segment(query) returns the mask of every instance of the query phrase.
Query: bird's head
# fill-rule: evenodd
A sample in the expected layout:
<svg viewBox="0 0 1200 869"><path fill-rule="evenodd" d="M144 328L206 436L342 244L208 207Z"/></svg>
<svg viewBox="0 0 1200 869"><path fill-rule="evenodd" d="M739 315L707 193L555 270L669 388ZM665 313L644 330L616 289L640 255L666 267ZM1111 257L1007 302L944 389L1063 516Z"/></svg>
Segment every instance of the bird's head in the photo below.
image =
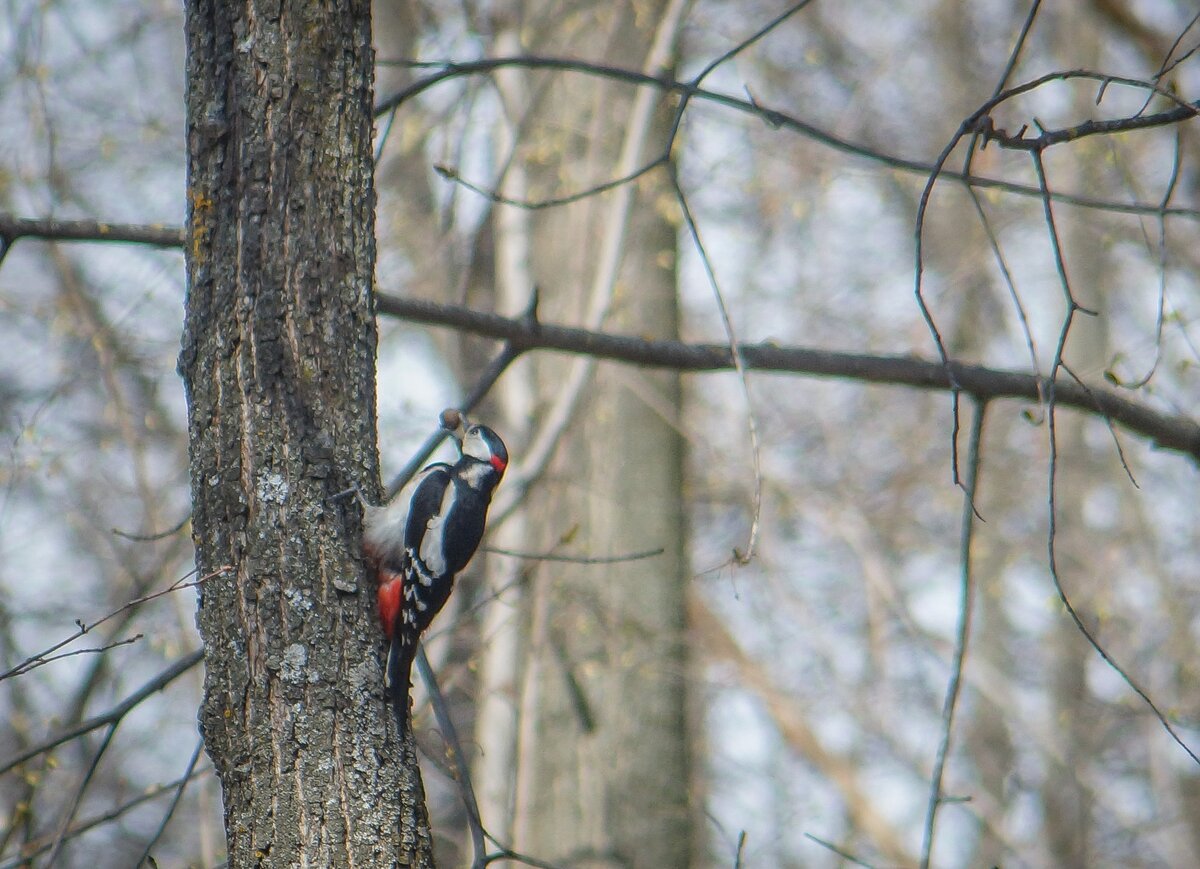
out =
<svg viewBox="0 0 1200 869"><path fill-rule="evenodd" d="M470 424L466 426L461 445L463 455L468 456L489 464L495 469L498 475L502 475L506 469L509 459L505 444L493 430L483 425Z"/></svg>
<svg viewBox="0 0 1200 869"><path fill-rule="evenodd" d="M458 442L463 455L491 465L499 475L503 475L509 460L506 446L497 434L487 426L471 423L463 413L453 409L447 409L441 413L441 425Z"/></svg>

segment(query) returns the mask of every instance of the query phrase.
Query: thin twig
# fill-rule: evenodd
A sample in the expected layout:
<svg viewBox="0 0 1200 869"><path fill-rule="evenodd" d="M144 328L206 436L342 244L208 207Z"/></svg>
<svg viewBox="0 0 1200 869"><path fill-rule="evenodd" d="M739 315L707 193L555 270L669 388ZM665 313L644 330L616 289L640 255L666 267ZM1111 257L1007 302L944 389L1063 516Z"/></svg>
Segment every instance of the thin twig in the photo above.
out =
<svg viewBox="0 0 1200 869"><path fill-rule="evenodd" d="M519 863L539 869L565 869L559 865L524 854L498 845L501 850L488 854L484 862L486 866L494 862L505 861L510 861Z"/></svg>
<svg viewBox="0 0 1200 869"><path fill-rule="evenodd" d="M1141 488L1128 462L1116 428L1111 419L1105 416L1102 412L1098 411L1098 413L1104 421L1112 439L1120 463L1128 479L1135 488ZM1082 390L1090 394L1091 390L1065 361L1061 361L1060 366Z"/></svg>
<svg viewBox="0 0 1200 869"><path fill-rule="evenodd" d="M119 818L130 811L179 787L186 779L178 779L146 791L107 811L74 824L63 838L64 842L77 838L95 828ZM29 866L32 860L49 850L53 845L54 839L48 839L40 843L32 842L26 843L18 856L8 858L6 862L0 863L0 869L16 869L23 866ZM211 768L192 772L192 778L211 772Z"/></svg>
<svg viewBox="0 0 1200 869"><path fill-rule="evenodd" d="M1168 275L1167 234L1167 222L1165 211L1175 191L1180 178L1182 163L1182 129L1175 129L1174 155L1171 174L1161 202L1162 210L1157 217L1159 235L1157 246L1159 265L1159 281L1155 328L1155 355L1152 364L1143 376L1131 382L1126 382L1117 378L1115 373L1108 377L1111 382L1131 390L1139 389L1149 383L1160 365L1163 353L1163 336Z"/></svg>
<svg viewBox="0 0 1200 869"><path fill-rule="evenodd" d="M1022 27L1015 40L1004 69L998 80L992 95L994 97L999 95L1007 84L1013 73L1026 44L1033 25L1040 10L1042 0L1033 0L1023 22Z"/></svg>
<svg viewBox="0 0 1200 869"><path fill-rule="evenodd" d="M55 660L71 656L67 655L53 656L53 653L90 632L104 623L129 610L160 597L188 588L198 587L209 579L231 569L226 566L192 582L183 581L189 576L193 575L196 571L190 571L166 589L134 599L92 623L88 624L76 619L77 631L69 636L36 654L30 656L8 670L0 673L0 681L21 675ZM140 633L138 637L113 644L122 645L140 638ZM100 649L87 651L104 651Z"/></svg>
<svg viewBox="0 0 1200 869"><path fill-rule="evenodd" d="M1048 507L1049 512L1047 542L1049 568L1053 584L1060 600L1075 626L1101 658L1144 702L1170 736L1196 764L1200 766L1200 757L1184 740L1169 718L1133 678L1108 652L1085 624L1068 596L1062 583L1057 561L1057 460L1058 452L1055 405L1058 388L1057 371L1062 367L1066 342L1075 312L1083 310L1075 300L1065 266L1059 235L1054 219L1051 196L1040 151L1032 151L1032 155L1039 185L1044 190L1043 201L1056 268L1067 303L1067 309L1062 325L1047 387L1048 436L1049 440Z"/></svg>
<svg viewBox="0 0 1200 869"><path fill-rule="evenodd" d="M681 91L681 102L676 108L664 147L656 156L634 168L628 168L616 177L566 195L536 200L509 197L499 192L499 187L486 189L463 178L454 168L435 164L434 169L440 176L456 183L486 198L491 202L531 210L541 210L571 204L629 184L660 167L667 166L690 98L700 92L700 85L711 72L763 38L789 18L809 4L813 0L801 0L750 35L707 64ZM673 30L683 5L677 4L680 8L664 17L664 21L674 18ZM641 113L635 108L632 116L639 117ZM661 79L656 79L642 84L657 83ZM622 164L628 166L630 161L622 160ZM642 75L650 75L649 70Z"/></svg>
<svg viewBox="0 0 1200 869"><path fill-rule="evenodd" d="M1038 368L1032 334L1008 267L976 190L968 184L967 190L974 205L1017 310L1031 357L1031 372L1037 374ZM994 100L1003 92L1017 65L1041 6L1041 0L1033 0L992 94ZM961 424L960 389L951 388L952 406L951 451L952 478L954 483L965 490L960 474L958 445ZM974 156L983 133L978 128L972 129L963 164L962 175L969 177ZM940 335L932 324L931 313L925 308L918 277L918 298L926 321L932 328L944 361L946 361ZM923 215L918 220L918 258L920 256ZM927 183L927 191L932 189L931 183ZM927 205L928 199L923 197L923 204Z"/></svg>
<svg viewBox="0 0 1200 869"><path fill-rule="evenodd" d="M969 193L977 215L988 239L989 246L1017 315L1020 328L1030 360L1030 373L1039 374L1040 370L1036 347L1027 313L1019 295L1011 270L999 244L999 240L984 207L982 199L975 190L971 189Z"/></svg>
<svg viewBox="0 0 1200 869"><path fill-rule="evenodd" d="M119 647L132 644L144 638L144 634L140 633L133 636L113 641L102 646L75 650L59 654L38 656L33 663L16 673L5 673L1 678L6 678L10 676L18 676L44 665L57 661L77 656L95 654L100 654Z"/></svg>
<svg viewBox="0 0 1200 869"><path fill-rule="evenodd" d="M960 547L960 591L958 620L952 668L943 703L941 739L937 751L930 783L930 791L926 813L920 863L921 869L928 869L932 855L936 818L939 806L945 799L942 794L943 775L950 748L954 718L962 682L970 632L974 593L971 556L971 546L977 513L976 504L979 471L981 462L981 444L986 408L986 402L976 402L971 426L961 524Z"/></svg>
<svg viewBox="0 0 1200 869"><path fill-rule="evenodd" d="M754 100L707 90L684 81L674 80L664 76L571 58L527 55L463 61L409 61L411 66L438 69L435 73L414 82L376 105L377 117L428 89L458 77L487 74L509 67L575 72L622 81L635 85L647 85L753 115L774 127L797 133L837 151L859 157L897 170L927 177L935 171L945 179L985 189L993 189L1023 196L1040 197L1038 189L1034 186L981 176L967 176L927 162L892 155L840 137L784 111L767 107ZM1054 192L1055 201L1080 207L1120 213L1153 215L1158 213L1158 204L1113 202L1086 196ZM1176 208L1169 211L1170 215L1200 219L1200 208Z"/></svg>
<svg viewBox="0 0 1200 869"><path fill-rule="evenodd" d="M92 779L99 764L110 744L120 723L119 719L110 723L102 739L99 747L94 754L59 823L59 827L46 862L46 866L54 866L56 857L65 841L66 835L85 792Z"/></svg>
<svg viewBox="0 0 1200 869"><path fill-rule="evenodd" d="M870 869L875 869L874 865L829 842L810 833L806 832L803 835L808 839L856 865Z"/></svg>
<svg viewBox="0 0 1200 869"><path fill-rule="evenodd" d="M196 746L183 775L177 785L174 796L154 834L148 842L141 855L134 865L138 869L150 858L151 851L161 838L180 803L185 789L190 781L195 767L198 762L204 747L204 741L201 737L197 742Z"/></svg>
<svg viewBox="0 0 1200 869"><path fill-rule="evenodd" d="M1179 33L1167 52L1154 78L1156 82L1161 80L1164 76L1190 56L1197 49L1194 47L1179 57L1172 61L1172 56L1190 30L1200 19L1200 12L1197 12Z"/></svg>
<svg viewBox="0 0 1200 869"><path fill-rule="evenodd" d="M959 421L959 397L961 388L952 366L952 362L942 335L924 295L924 237L925 219L936 183L943 176L946 162L963 137L971 130L973 116L962 124L937 157L920 195L914 225L914 296L923 319L934 341L938 356L950 388L952 403L951 463L952 479L955 485L961 485L957 450Z"/></svg>
<svg viewBox="0 0 1200 869"><path fill-rule="evenodd" d="M445 699L437 682L423 645L419 645L416 657L417 668L428 690L431 704L454 771L454 779L467 816L474 854L472 869L482 869L487 863L485 833L465 756Z"/></svg>
<svg viewBox="0 0 1200 869"><path fill-rule="evenodd" d="M393 129L396 117L396 110L392 110L387 113L387 118L383 125L383 130L379 133L377 145L375 146L373 161L377 166L381 159L383 151Z"/></svg>
<svg viewBox="0 0 1200 869"><path fill-rule="evenodd" d="M636 561L650 558L663 554L665 549L659 548L612 556L586 556L560 555L549 553L532 553L494 547L484 546L483 550L489 553L532 561L540 561L561 562L588 565L600 565Z"/></svg>
<svg viewBox="0 0 1200 869"><path fill-rule="evenodd" d="M161 690L177 678L204 660L204 649L200 648L180 659L150 680L120 703L107 711L84 721L30 748L26 748L0 766L0 776L37 755L51 750L62 744L99 728L115 724L149 696Z"/></svg>
<svg viewBox="0 0 1200 869"><path fill-rule="evenodd" d="M966 189L985 233L991 250L1017 314L1019 323L1030 358L1030 373L1040 374L1035 343L1027 314L1018 292L1010 269L978 191L973 186L967 185ZM1004 70L993 91L993 98L1002 92L1013 72L1026 43L1033 24L1040 9L1041 0L1033 0L1010 54ZM962 171L963 176L970 176L972 162L977 151L979 133L973 133L964 160ZM956 430L953 439L955 455L955 474L957 478L957 428L959 424L958 408L956 406L954 421Z"/></svg>
<svg viewBox="0 0 1200 869"><path fill-rule="evenodd" d="M734 558L738 564L748 565L754 556L761 519L763 486L758 428L747 372L739 341L712 263L702 240L699 229L680 182L675 164L668 159L677 138L690 97L709 75L719 67L770 34L782 24L807 6L811 0L801 0L782 12L745 39L705 65L689 82L691 89L682 93L667 140L664 163L670 184L680 207L690 237L700 259L710 286L714 294L732 360L743 389L747 410L747 424L750 441L753 478L752 514L745 552L733 551Z"/></svg>
<svg viewBox="0 0 1200 869"><path fill-rule="evenodd" d="M500 192L500 186L487 188L466 179L454 168L441 164L434 165L433 169L439 176L460 186L486 199L491 203L505 205L530 211L538 211L560 207L590 198L631 183L666 163L666 154L661 154L650 161L627 173L581 190L560 196L534 200L509 196Z"/></svg>
<svg viewBox="0 0 1200 869"><path fill-rule="evenodd" d="M116 528L111 528L111 533L129 540L137 542L151 542L170 537L186 527L191 518L190 510L177 524L163 531L146 534L142 534L124 531Z"/></svg>
<svg viewBox="0 0 1200 869"><path fill-rule="evenodd" d="M560 869L558 865L516 852L502 843L483 826L469 768L446 701L437 682L423 645L419 645L416 659L416 665L428 690L432 708L453 767L453 776L466 812L473 848L472 869L481 869L498 860L509 860L544 869ZM501 851L486 854L486 843L490 839Z"/></svg>
<svg viewBox="0 0 1200 869"><path fill-rule="evenodd" d="M713 266L700 236L699 230L673 166L669 174L688 232L700 258L711 289L714 294L728 343L730 356L741 383L747 408L747 426L750 439L753 479L752 515L746 548L744 552L734 551L734 560L742 566L749 564L754 555L761 517L763 494L761 462L761 452L758 429L744 356Z"/></svg>

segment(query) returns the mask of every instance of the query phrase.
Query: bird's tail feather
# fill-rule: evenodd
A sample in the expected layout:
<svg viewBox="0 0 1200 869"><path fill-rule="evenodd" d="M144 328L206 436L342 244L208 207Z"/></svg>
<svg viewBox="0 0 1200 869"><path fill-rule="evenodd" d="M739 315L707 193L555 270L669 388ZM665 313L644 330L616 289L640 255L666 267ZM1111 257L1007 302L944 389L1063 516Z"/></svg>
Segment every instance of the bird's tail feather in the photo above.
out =
<svg viewBox="0 0 1200 869"><path fill-rule="evenodd" d="M385 685L392 704L393 713L398 730L402 734L407 731L410 724L410 700L411 672L414 656L415 646L403 643L397 630L393 636L389 649L385 680Z"/></svg>

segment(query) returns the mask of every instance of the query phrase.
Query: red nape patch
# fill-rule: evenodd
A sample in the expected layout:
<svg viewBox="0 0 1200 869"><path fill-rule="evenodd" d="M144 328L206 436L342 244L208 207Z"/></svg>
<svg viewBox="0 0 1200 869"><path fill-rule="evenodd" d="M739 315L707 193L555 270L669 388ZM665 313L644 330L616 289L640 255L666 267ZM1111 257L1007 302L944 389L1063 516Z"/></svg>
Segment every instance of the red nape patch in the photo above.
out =
<svg viewBox="0 0 1200 869"><path fill-rule="evenodd" d="M384 632L391 640L393 627L400 611L403 598L403 582L399 575L392 573L381 573L381 582L377 594L380 620Z"/></svg>
<svg viewBox="0 0 1200 869"><path fill-rule="evenodd" d="M507 463L499 457L493 455L490 459L490 464L495 468L497 472L502 474L505 471Z"/></svg>

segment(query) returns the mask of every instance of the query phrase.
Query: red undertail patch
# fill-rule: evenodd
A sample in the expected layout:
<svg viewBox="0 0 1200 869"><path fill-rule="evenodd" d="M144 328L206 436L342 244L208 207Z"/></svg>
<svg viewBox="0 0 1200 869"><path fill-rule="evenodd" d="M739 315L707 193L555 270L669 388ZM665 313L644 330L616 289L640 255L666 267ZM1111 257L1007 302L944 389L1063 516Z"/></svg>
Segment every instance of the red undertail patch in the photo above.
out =
<svg viewBox="0 0 1200 869"><path fill-rule="evenodd" d="M380 583L377 594L380 621L385 635L392 639L392 631L401 609L403 598L403 580L399 574L388 572L380 572Z"/></svg>

